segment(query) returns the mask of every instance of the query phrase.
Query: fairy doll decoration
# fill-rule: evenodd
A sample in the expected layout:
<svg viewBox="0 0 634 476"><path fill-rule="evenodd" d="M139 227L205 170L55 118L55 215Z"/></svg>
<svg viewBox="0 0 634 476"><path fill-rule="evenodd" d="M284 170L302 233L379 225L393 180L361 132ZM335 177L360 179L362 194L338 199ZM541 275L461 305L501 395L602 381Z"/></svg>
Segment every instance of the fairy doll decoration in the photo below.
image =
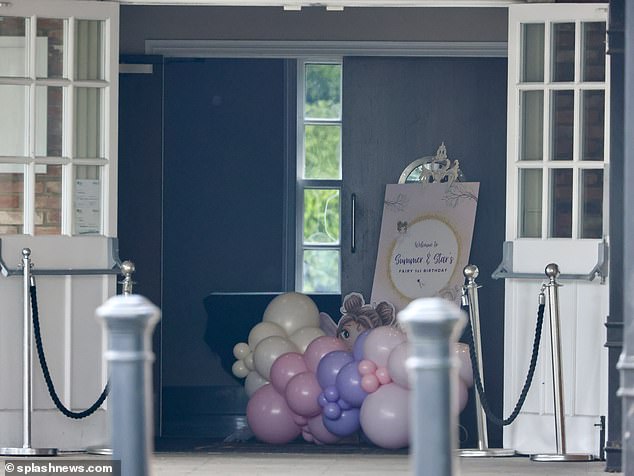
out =
<svg viewBox="0 0 634 476"><path fill-rule="evenodd" d="M392 326L397 325L395 309L393 305L385 300L375 305L365 303L363 296L359 293L354 292L345 296L342 306L340 310L342 314L337 326L336 336L344 342L349 349L352 349L355 341L360 334L367 330L382 326Z"/></svg>

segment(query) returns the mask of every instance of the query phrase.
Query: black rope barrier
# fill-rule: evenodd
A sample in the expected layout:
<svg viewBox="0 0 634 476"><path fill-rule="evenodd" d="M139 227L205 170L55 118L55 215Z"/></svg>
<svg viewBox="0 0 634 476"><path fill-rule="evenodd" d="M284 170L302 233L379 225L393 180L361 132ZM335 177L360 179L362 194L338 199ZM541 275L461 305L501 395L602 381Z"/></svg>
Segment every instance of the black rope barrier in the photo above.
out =
<svg viewBox="0 0 634 476"><path fill-rule="evenodd" d="M74 412L65 407L59 398L50 375L44 352L40 328L38 307L37 302L37 294L35 285L30 285L30 293L34 334L38 357L43 373L47 388L51 398L59 410L66 416L73 419L82 419L94 413L100 407L107 397L109 392L109 382L108 382L97 400L92 406L85 410L80 412Z"/></svg>
<svg viewBox="0 0 634 476"><path fill-rule="evenodd" d="M490 407L484 387L480 376L478 360L475 350L473 330L471 325L469 325L469 331L467 334L470 355L475 384L480 400L481 405L488 419L497 426L506 426L511 424L517 417L524 403L531 385L537 361L541 337L545 305L540 303L538 309L535 333L530 364L523 387L517 402L512 412L508 418L504 419L495 415ZM468 310L468 305L463 307Z"/></svg>

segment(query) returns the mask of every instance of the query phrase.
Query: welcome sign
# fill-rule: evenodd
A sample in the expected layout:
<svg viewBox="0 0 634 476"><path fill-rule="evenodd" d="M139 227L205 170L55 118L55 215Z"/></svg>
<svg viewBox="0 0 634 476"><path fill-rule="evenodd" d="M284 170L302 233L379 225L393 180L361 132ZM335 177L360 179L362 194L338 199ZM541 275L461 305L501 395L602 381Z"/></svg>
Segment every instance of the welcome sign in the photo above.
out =
<svg viewBox="0 0 634 476"><path fill-rule="evenodd" d="M473 232L479 187L479 183L463 182L448 183L414 183L387 185L386 189L380 239L371 298L372 302L389 301L399 310L416 298L438 296L459 303L464 280L463 269L468 263Z"/></svg>

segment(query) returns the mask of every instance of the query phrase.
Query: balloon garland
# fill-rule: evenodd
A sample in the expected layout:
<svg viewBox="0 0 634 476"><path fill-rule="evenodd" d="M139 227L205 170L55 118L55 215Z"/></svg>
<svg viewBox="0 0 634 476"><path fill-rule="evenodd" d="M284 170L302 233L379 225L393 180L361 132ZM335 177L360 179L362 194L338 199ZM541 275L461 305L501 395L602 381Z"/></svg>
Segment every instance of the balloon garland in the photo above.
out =
<svg viewBox="0 0 634 476"><path fill-rule="evenodd" d="M319 327L320 321L318 308L309 297L299 293L287 293L274 298L265 310L262 322L253 327L246 343L238 343L234 348L233 374L245 379L245 389L250 398L247 407L247 418L250 428L259 440L274 444L288 443L301 435L306 441L318 444L330 444L361 430L374 444L386 448L401 448L409 445L409 380L405 364L408 354L407 336L395 325L381 325L371 328L356 327L360 332L352 343L348 333L341 337L327 336ZM457 344L455 349L459 378L456 401L456 413L466 406L469 388L473 383L468 347L464 344ZM356 309L370 316L371 310L358 292L345 297L342 313ZM383 314L390 312L383 302ZM344 319L348 326L352 319Z"/></svg>

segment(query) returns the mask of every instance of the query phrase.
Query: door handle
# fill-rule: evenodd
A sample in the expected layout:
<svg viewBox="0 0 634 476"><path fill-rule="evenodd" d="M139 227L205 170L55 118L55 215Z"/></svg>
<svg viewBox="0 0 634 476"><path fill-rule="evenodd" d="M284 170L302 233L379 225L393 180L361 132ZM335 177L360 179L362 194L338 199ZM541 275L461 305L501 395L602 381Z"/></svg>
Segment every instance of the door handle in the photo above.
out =
<svg viewBox="0 0 634 476"><path fill-rule="evenodd" d="M352 192L351 197L351 228L350 226L351 232L351 253L356 253L356 194Z"/></svg>

